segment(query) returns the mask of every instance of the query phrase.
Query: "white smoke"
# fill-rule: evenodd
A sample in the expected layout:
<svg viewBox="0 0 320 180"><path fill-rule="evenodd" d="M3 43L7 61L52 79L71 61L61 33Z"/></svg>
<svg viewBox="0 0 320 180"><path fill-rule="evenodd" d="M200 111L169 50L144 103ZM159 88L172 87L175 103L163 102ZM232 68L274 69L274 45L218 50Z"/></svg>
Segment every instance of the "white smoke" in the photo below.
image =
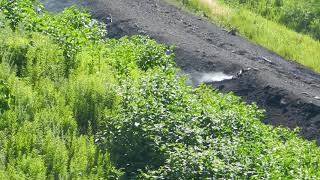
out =
<svg viewBox="0 0 320 180"><path fill-rule="evenodd" d="M185 74L188 78L186 82L188 84L193 86L197 86L201 84L202 83L209 83L220 82L222 81L234 79L235 76L226 74L222 72L210 72L206 73L202 72L191 72L193 73L189 73Z"/></svg>
<svg viewBox="0 0 320 180"><path fill-rule="evenodd" d="M202 82L206 83L215 82L220 82L225 80L229 80L233 78L234 77L229 75L222 73L224 72L215 72L213 73L201 73L200 76L199 81Z"/></svg>

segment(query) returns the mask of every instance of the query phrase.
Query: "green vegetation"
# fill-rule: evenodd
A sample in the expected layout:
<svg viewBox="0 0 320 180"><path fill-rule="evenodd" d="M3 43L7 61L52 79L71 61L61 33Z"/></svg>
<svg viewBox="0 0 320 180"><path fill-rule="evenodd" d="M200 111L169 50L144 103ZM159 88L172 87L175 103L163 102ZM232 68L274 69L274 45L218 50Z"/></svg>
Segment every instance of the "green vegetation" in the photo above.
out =
<svg viewBox="0 0 320 180"><path fill-rule="evenodd" d="M306 0L302 1L290 0L258 0L260 1L252 0L223 0L225 3L237 6L243 6L249 9L254 12L259 14L269 19L282 24L298 32L302 32L303 33L308 34L318 40L320 39L320 0Z"/></svg>
<svg viewBox="0 0 320 180"><path fill-rule="evenodd" d="M265 1L240 1L249 5L227 6L227 5L215 0L167 0L170 1L183 2L186 7L199 14L204 15L213 21L227 28L235 28L240 34L253 42L261 45L277 53L285 58L302 64L312 69L317 72L320 72L320 55L319 51L320 47L320 42L307 35L300 34L288 28L289 27L298 31L309 34L317 38L319 32L319 15L315 15L319 12L319 6L312 6L306 1L300 1L284 0L285 3L280 7L282 13L277 13L278 11L271 2L277 3L279 0ZM304 4L309 7L315 9L311 12L307 12L303 15L299 15L308 9L301 8L299 4ZM270 7L267 9L263 6L263 2L270 2ZM239 2L234 0L225 0L225 2ZM248 10L248 6L252 7L255 11ZM300 14L295 14L295 12L301 10ZM277 22L284 24L285 25L278 24ZM311 19L304 20L308 17ZM255 7L259 5L259 9ZM297 20L298 17L302 19ZM269 20L263 17L269 18Z"/></svg>
<svg viewBox="0 0 320 180"><path fill-rule="evenodd" d="M92 20L89 15L72 7L61 14L51 15L44 10L36 11L40 6L24 6L36 2L29 0L21 0L15 1L1 0L0 32L0 179L182 179L285 179L316 179L320 177L320 151L316 144L299 138L295 132L262 124L263 112L253 104L245 104L232 94L222 94L203 85L197 88L193 88L185 84L185 77L179 77L173 59L172 48L142 36L125 37L118 40L105 38L104 25ZM11 17L22 17L17 19Z"/></svg>

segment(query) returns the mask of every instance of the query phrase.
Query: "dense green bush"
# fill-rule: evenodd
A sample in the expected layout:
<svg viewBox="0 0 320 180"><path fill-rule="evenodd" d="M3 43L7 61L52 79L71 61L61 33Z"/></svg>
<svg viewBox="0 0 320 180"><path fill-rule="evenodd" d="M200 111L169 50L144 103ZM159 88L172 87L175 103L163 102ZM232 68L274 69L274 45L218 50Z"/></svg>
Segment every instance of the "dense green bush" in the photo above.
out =
<svg viewBox="0 0 320 180"><path fill-rule="evenodd" d="M222 0L229 4L243 6L263 16L287 26L295 31L304 33L309 35L313 37L318 40L320 40L320 2L317 0L306 0L302 1L288 0L258 0L260 1L252 0Z"/></svg>
<svg viewBox="0 0 320 180"><path fill-rule="evenodd" d="M24 22L25 24L25 28L31 29L35 28L36 25L37 27L37 23L41 22L41 18L38 15L38 13L42 13L43 7L38 1L34 0L23 0L7 1L1 0L0 3L0 10L5 16L5 17L9 22L10 27L14 30L16 29L19 24L19 23Z"/></svg>
<svg viewBox="0 0 320 180"><path fill-rule="evenodd" d="M105 25L95 20L91 19L91 16L87 13L79 10L75 7L71 7L64 10L63 12L56 15L51 15L45 10L40 2L36 0L20 0L16 1L2 0L0 2L0 10L13 30L16 30L19 25L28 31L37 32L47 35L61 46L62 46L63 54L65 58L65 74L68 75L75 65L74 58L75 55L80 48L88 42L95 42L102 41L106 34L106 30Z"/></svg>
<svg viewBox="0 0 320 180"><path fill-rule="evenodd" d="M262 179L316 179L320 177L319 171L320 151L314 142L309 142L298 137L297 133L283 128L276 128L262 124L263 112L253 104L245 104L232 94L222 94L203 85L197 88L186 85L185 78L180 76L173 60L172 48L143 36L124 37L120 39L101 39L105 32L101 24L91 20L89 15L72 7L57 15L50 15L44 9L39 13L33 10L34 6L27 6L28 11L22 10L24 3L33 4L31 0L19 0L14 12L21 18L13 19L6 11L12 1L1 0L2 8L0 14L1 33L0 38L0 179L170 179ZM43 21L31 24L24 18L31 16ZM94 23L95 29L86 25ZM71 20L69 27L63 25Z"/></svg>
<svg viewBox="0 0 320 180"><path fill-rule="evenodd" d="M120 112L117 117L111 120L105 132L106 142L113 156L111 158L117 163L118 167L125 168L129 176L141 170L137 177L144 179L214 179L221 178L225 179L246 178L267 178L275 179L288 177L293 178L314 178L319 176L319 170L315 163L319 161L319 150L316 145L299 139L295 133L279 128L264 125L259 121L262 117L262 111L258 110L255 105L246 105L233 95L223 95L204 86L194 89L184 84L184 80L167 74L159 70L155 69L141 76L141 79L125 83L122 89L123 99ZM310 154L302 157L301 146L308 147ZM280 158L282 153L286 156L286 160ZM299 147L295 142L301 145Z"/></svg>

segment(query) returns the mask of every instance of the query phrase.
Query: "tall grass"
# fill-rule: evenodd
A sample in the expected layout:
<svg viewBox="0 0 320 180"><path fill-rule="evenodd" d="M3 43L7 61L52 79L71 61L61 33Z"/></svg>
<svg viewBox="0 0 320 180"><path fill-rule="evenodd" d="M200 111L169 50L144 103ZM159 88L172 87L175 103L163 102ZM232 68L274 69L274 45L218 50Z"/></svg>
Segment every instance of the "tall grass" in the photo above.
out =
<svg viewBox="0 0 320 180"><path fill-rule="evenodd" d="M300 63L307 67L312 69L317 72L320 72L320 42L310 37L310 36L301 34L289 29L286 27L275 22L269 20L244 8L235 9L220 2L215 0L190 0L183 4L189 9L206 16L212 21L226 28L236 28L241 35L253 42L263 46L275 52L286 59ZM182 0L169 0L171 1L182 2Z"/></svg>
<svg viewBox="0 0 320 180"><path fill-rule="evenodd" d="M232 6L236 8L239 7L244 7L272 21L280 23L297 32L307 34L311 36L316 40L320 40L320 0L306 0L302 1L290 0L258 0L260 1L252 0L245 0L247 1L239 0L220 0L220 1Z"/></svg>

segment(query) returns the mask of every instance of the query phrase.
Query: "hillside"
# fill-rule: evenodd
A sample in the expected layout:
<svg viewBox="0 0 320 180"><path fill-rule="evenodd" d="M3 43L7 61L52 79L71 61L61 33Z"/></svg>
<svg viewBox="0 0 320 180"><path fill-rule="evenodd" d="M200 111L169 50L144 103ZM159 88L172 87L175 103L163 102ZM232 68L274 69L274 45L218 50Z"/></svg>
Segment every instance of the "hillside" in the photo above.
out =
<svg viewBox="0 0 320 180"><path fill-rule="evenodd" d="M320 120L320 99L316 98L320 96L320 75L311 70L293 62L287 60L265 48L250 42L246 39L239 36L233 36L223 29L202 18L183 11L161 0L144 1L112 0L108 1L96 0L85 5L90 8L92 13L95 18L108 23L110 15L112 18L112 23L108 25L108 37L119 38L126 35L142 34L150 36L160 42L175 46L174 51L176 55L174 60L184 73L189 75L193 85L201 83L203 75L215 73L222 73L228 76L236 76L240 71L244 72L237 79L219 82L207 82L223 92L232 92L241 97L244 101L257 103L259 107L266 109L266 114L265 123L276 125L280 125L292 128L301 127L303 136L310 139L320 140L320 130L318 125Z"/></svg>
<svg viewBox="0 0 320 180"><path fill-rule="evenodd" d="M0 0L0 155L0 179L215 179L219 178L224 179L279 179L283 178L316 179L320 177L320 151L315 142L305 140L298 136L298 131L263 124L264 114L255 104L245 103L231 93L222 94L208 85L193 87L187 84L187 79L175 63L174 47L159 43L146 36L137 35L116 39L110 38L116 31L105 32L107 25L92 19L91 15L74 7L70 7L57 14L49 14L38 1L28 0L19 0L15 1ZM109 1L114 13L125 6L119 6L126 1ZM186 33L188 41L201 44L201 39ZM127 1L127 12L149 12L147 11L134 11L134 6ZM160 29L167 33L178 34L179 30ZM177 42L177 57L181 56L181 43ZM141 2L140 7L158 5ZM256 47L256 51L269 53L263 49ZM289 62L287 68L296 67ZM234 57L223 51L227 57ZM139 1L129 1L134 5ZM179 66L182 59L176 61ZM270 54L274 59L278 56ZM245 60L238 56L239 61ZM234 68L241 68L240 64Z"/></svg>

